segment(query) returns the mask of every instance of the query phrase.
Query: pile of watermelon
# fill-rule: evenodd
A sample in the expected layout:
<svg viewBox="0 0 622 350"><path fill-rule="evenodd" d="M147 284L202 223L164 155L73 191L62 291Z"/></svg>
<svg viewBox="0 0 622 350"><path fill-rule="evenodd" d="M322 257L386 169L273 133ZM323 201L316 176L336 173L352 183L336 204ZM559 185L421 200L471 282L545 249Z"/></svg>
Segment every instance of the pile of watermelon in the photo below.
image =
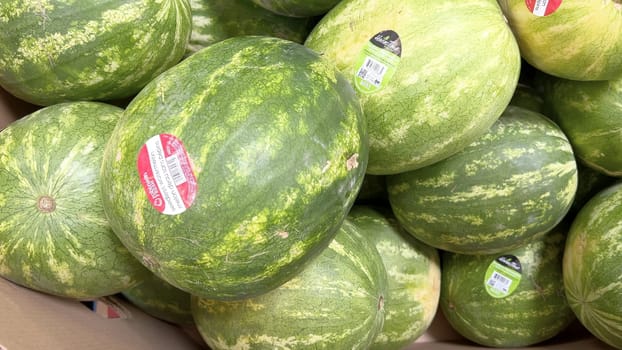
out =
<svg viewBox="0 0 622 350"><path fill-rule="evenodd" d="M194 327L211 349L403 349L414 346L440 313L464 340L483 347L524 347L553 340L575 322L605 344L622 350L622 183L622 35L611 30L622 24L622 6L619 1L452 0L340 0L56 0L33 2L10 0L0 3L0 87L36 109L0 131L0 277L40 292L82 301L117 294L157 318L184 327Z"/></svg>

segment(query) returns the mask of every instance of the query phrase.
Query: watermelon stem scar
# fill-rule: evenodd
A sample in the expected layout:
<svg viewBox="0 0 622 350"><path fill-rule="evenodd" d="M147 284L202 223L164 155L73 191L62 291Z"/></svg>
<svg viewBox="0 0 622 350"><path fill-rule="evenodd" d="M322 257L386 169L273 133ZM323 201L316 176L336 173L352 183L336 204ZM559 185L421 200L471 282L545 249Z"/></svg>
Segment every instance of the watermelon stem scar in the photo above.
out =
<svg viewBox="0 0 622 350"><path fill-rule="evenodd" d="M46 195L45 195L38 197L37 207L41 212L46 213L50 213L54 211L56 207L55 199L51 197Z"/></svg>

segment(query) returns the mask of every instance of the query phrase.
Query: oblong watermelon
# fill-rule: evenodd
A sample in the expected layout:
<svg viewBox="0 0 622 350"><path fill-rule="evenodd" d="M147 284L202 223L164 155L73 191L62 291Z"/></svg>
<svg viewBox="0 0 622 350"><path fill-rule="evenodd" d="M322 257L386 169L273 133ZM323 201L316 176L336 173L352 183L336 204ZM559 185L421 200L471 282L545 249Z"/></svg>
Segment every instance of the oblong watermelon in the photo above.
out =
<svg viewBox="0 0 622 350"><path fill-rule="evenodd" d="M523 347L539 343L554 337L567 327L575 318L565 297L562 274L562 259L567 228L562 225L555 228L543 236L518 248L494 254L472 255L442 252L442 272L440 308L450 325L459 333L469 340L488 347Z"/></svg>
<svg viewBox="0 0 622 350"><path fill-rule="evenodd" d="M421 241L441 249L464 254L483 254L507 250L523 244L537 235L547 232L560 222L569 210L578 186L577 166L571 145L561 129L544 115L516 106L508 106L505 112L485 134L458 153L437 163L414 171L387 176L389 202L396 216L405 229Z"/></svg>
<svg viewBox="0 0 622 350"><path fill-rule="evenodd" d="M188 0L82 0L78 1L54 0L39 2L7 0L0 5L0 85L9 92L23 100L39 105L49 105L63 101L120 99L134 95L153 78L179 61L183 55L190 36L192 21Z"/></svg>
<svg viewBox="0 0 622 350"><path fill-rule="evenodd" d="M618 183L604 189L590 199L581 209L572 222L565 247L563 262L563 279L566 296L570 306L581 323L597 338L618 349L622 349L622 265L620 261L622 242L622 184Z"/></svg>
<svg viewBox="0 0 622 350"><path fill-rule="evenodd" d="M519 78L521 62L519 49L496 1L487 0L463 1L442 0L424 2L412 0L371 1L367 0L343 0L323 17L307 37L305 44L333 62L350 80L359 94L369 129L370 149L368 173L378 175L394 174L421 168L454 154L483 134L501 114L511 99Z"/></svg>
<svg viewBox="0 0 622 350"><path fill-rule="evenodd" d="M248 0L190 0L192 11L192 31L186 52L186 57L202 48L231 37L243 35L257 35L272 36L297 42L302 44L317 20L309 17L297 18L279 15Z"/></svg>
<svg viewBox="0 0 622 350"><path fill-rule="evenodd" d="M381 257L387 273L387 291L385 297L385 320L382 330L376 337L370 349L387 350L398 350L403 349L415 341L430 327L438 308L440 293L441 273L439 252L434 248L416 240L400 226L388 207L382 207L363 205L356 205L349 211L348 218L362 235L373 242Z"/></svg>
<svg viewBox="0 0 622 350"><path fill-rule="evenodd" d="M299 274L274 290L259 296L233 301L222 301L193 297L192 310L198 330L208 345L215 350L232 349L367 349L382 328L385 316L386 273L382 260L371 241L361 234L355 226L346 220L330 245Z"/></svg>
<svg viewBox="0 0 622 350"><path fill-rule="evenodd" d="M0 276L32 289L64 297L79 299L90 299L117 293L138 284L149 272L132 256L115 235L106 219L101 196L99 171L106 143L122 113L122 109L111 105L93 102L69 102L46 107L15 121L0 133Z"/></svg>
<svg viewBox="0 0 622 350"><path fill-rule="evenodd" d="M255 36L238 36L209 46L186 59L151 82L129 105L114 131L107 146L102 168L102 188L106 213L114 230L133 254L162 279L191 294L217 299L233 299L265 293L288 280L301 270L307 261L327 246L337 231L354 201L363 179L368 157L366 131L360 103L351 85L334 66L303 45L279 38Z"/></svg>

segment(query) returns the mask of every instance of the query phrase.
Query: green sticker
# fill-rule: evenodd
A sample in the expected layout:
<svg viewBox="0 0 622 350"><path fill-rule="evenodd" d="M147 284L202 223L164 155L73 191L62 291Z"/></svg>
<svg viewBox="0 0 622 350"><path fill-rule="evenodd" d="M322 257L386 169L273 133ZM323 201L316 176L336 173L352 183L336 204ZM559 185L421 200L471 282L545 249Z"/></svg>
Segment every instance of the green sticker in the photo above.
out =
<svg viewBox="0 0 622 350"><path fill-rule="evenodd" d="M522 275L522 268L519 260L516 256L510 255L503 255L496 258L489 266L486 272L485 279L485 287L488 294L495 298L503 298L509 296L519 285Z"/></svg>
<svg viewBox="0 0 622 350"><path fill-rule="evenodd" d="M400 61L402 49L401 41L398 34L391 30L387 30L378 33L371 38L366 44L361 53L355 66L357 68L354 79L354 84L357 91L365 94L374 93L386 86L395 72Z"/></svg>

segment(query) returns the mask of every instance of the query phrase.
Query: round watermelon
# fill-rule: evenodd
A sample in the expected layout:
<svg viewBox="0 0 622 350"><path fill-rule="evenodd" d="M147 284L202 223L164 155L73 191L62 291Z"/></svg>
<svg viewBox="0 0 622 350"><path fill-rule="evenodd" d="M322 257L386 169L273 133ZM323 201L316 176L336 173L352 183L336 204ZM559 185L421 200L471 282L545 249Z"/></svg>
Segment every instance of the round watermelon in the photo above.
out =
<svg viewBox="0 0 622 350"><path fill-rule="evenodd" d="M622 24L622 13L619 1L585 0L552 0L548 1L526 0L498 0L510 26L516 37L520 48L522 57L533 66L548 74L571 80L609 80L622 74L622 32L612 28L620 28Z"/></svg>
<svg viewBox="0 0 622 350"><path fill-rule="evenodd" d="M117 293L138 284L148 271L135 259L114 234L106 219L101 196L99 171L106 143L123 110L114 106L93 102L67 102L43 108L12 123L0 133L0 276L29 288L51 294L76 299L90 299Z"/></svg>
<svg viewBox="0 0 622 350"><path fill-rule="evenodd" d="M185 55L188 56L204 47L231 37L243 35L261 35L278 37L300 43L303 42L317 20L309 17L297 18L279 15L256 4L249 0L190 0L192 11L192 31Z"/></svg>
<svg viewBox="0 0 622 350"><path fill-rule="evenodd" d="M586 165L609 176L622 177L622 120L620 116L622 109L620 102L622 98L622 77L606 81L580 81L557 78L549 75L542 75L538 83L542 85L543 94L546 104L553 110L550 116L560 126L572 144L577 158Z"/></svg>
<svg viewBox="0 0 622 350"><path fill-rule="evenodd" d="M250 0L254 3L269 11L283 16L294 17L306 17L321 16L328 12L333 7L341 1L339 0Z"/></svg>
<svg viewBox="0 0 622 350"><path fill-rule="evenodd" d="M189 39L192 21L188 0L82 0L78 1L54 0L40 2L9 0L0 5L0 62L0 86L21 99L37 105L49 105L64 101L121 99L135 94L153 78L179 61L182 57Z"/></svg>
<svg viewBox="0 0 622 350"><path fill-rule="evenodd" d="M564 250L564 241L567 231L566 226L558 226L545 235L518 248L494 254L471 255L446 252L442 253L442 274L440 304L440 309L454 330L466 338L481 345L489 347L523 347L539 343L554 337L567 327L575 318L565 298L562 274L562 258Z"/></svg>
<svg viewBox="0 0 622 350"><path fill-rule="evenodd" d="M382 260L372 243L353 224L346 220L328 247L301 272L286 283L263 295L234 301L218 301L193 296L192 309L198 330L208 345L215 350L232 349L369 349L371 343L382 328L385 317L386 273Z"/></svg>
<svg viewBox="0 0 622 350"><path fill-rule="evenodd" d="M385 321L381 332L376 337L370 349L385 350L398 350L403 349L416 340L429 328L437 311L440 293L441 273L439 252L434 248L418 241L404 231L394 217L389 208L361 205L354 205L349 214L349 219L364 236L373 242L381 257L387 273L387 292L385 296Z"/></svg>
<svg viewBox="0 0 622 350"><path fill-rule="evenodd" d="M132 100L115 129L106 148L102 169L102 190L106 214L115 232L135 256L160 278L189 293L213 299L234 299L262 294L282 284L299 272L310 258L316 256L333 238L353 203L363 180L368 156L366 131L360 103L351 85L334 66L303 45L279 38L256 36L239 36L216 43L189 57L154 80Z"/></svg>
<svg viewBox="0 0 622 350"><path fill-rule="evenodd" d="M132 287L121 292L122 296L144 312L156 318L175 324L182 326L194 326L194 321L191 309L191 295L171 285L152 273L149 273L140 284Z"/></svg>
<svg viewBox="0 0 622 350"><path fill-rule="evenodd" d="M606 188L591 198L581 209L572 222L566 243L563 261L563 278L566 296L570 306L581 323L597 338L618 349L622 349L622 266L620 262L622 240L622 183L617 183Z"/></svg>
<svg viewBox="0 0 622 350"><path fill-rule="evenodd" d="M406 230L420 240L437 248L463 254L487 254L514 248L548 231L558 224L568 212L574 198L578 184L577 167L571 144L558 126L542 114L516 106L508 106L505 112L485 134L458 153L435 164L416 170L387 177L388 195L391 206L397 218Z"/></svg>
<svg viewBox="0 0 622 350"><path fill-rule="evenodd" d="M360 96L369 130L370 146L368 173L378 175L389 175L417 169L436 162L458 152L485 132L501 114L511 99L520 74L521 59L516 41L495 1L481 0L462 2L447 0L425 2L415 1L343 0L323 17L308 36L305 45L332 61L348 77Z"/></svg>

